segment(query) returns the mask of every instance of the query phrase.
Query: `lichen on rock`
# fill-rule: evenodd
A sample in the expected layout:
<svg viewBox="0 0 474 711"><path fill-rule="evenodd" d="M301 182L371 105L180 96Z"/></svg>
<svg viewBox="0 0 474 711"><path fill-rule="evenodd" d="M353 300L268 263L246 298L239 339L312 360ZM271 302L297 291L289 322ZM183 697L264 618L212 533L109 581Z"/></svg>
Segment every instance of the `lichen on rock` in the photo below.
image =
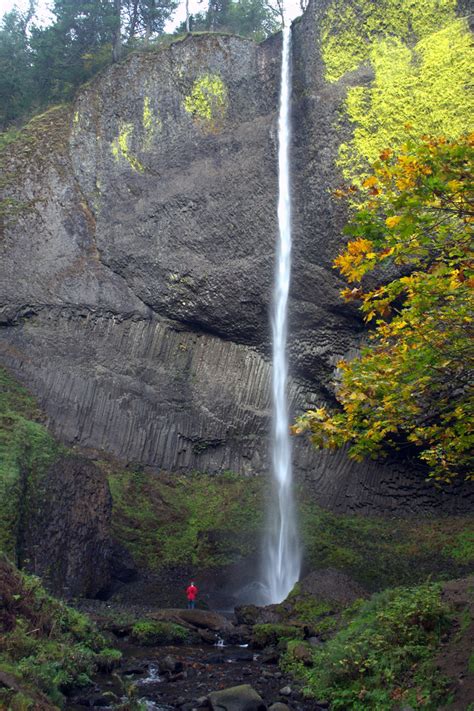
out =
<svg viewBox="0 0 474 711"><path fill-rule="evenodd" d="M183 104L184 108L187 113L191 114L196 123L203 129L209 132L218 132L227 114L228 104L228 94L226 86L221 77L215 74L207 74L198 78L194 83L190 94L185 97Z"/></svg>
<svg viewBox="0 0 474 711"><path fill-rule="evenodd" d="M112 154L117 162L123 159L127 162L134 171L140 172L144 172L144 167L135 155L131 152L131 143L134 130L134 125L130 122L126 122L121 124L118 136L112 141L111 146Z"/></svg>
<svg viewBox="0 0 474 711"><path fill-rule="evenodd" d="M348 90L345 106L345 116L354 126L352 140L340 145L338 163L345 179L359 185L366 176L368 165L376 161L381 151L388 146L395 148L403 143L409 130L411 135L433 134L456 138L469 128L474 112L474 102L465 89L470 84L471 67L474 60L471 36L467 20L455 17L456 2L452 0L412 1L401 3L390 0L375 4L360 0L349 6L336 0L327 11L321 30L322 54L326 67L326 79L332 82L338 80L348 71L357 69L363 62L369 62L375 76L369 86L352 86Z"/></svg>
<svg viewBox="0 0 474 711"><path fill-rule="evenodd" d="M337 81L348 71L354 70L364 61L369 59L373 47L381 38L396 37L406 43L412 43L453 22L456 17L456 0L381 0L375 3L370 0L356 0L350 4L345 0L335 0L329 5L321 26L322 53L326 69L326 80Z"/></svg>
<svg viewBox="0 0 474 711"><path fill-rule="evenodd" d="M162 123L153 108L151 100L149 96L145 96L143 104L143 114L142 121L144 133L144 138L143 147L145 151L150 150L152 146L154 137L157 132L161 130L162 126Z"/></svg>

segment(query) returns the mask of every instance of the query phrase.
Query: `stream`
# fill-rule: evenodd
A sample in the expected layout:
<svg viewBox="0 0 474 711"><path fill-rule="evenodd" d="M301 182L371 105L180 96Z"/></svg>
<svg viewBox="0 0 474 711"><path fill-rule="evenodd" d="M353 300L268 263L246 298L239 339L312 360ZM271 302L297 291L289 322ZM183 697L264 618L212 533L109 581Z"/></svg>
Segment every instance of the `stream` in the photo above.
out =
<svg viewBox="0 0 474 711"><path fill-rule="evenodd" d="M276 657L260 651L253 650L247 645L226 645L221 641L214 645L140 647L124 639L114 642L114 646L122 651L123 657L120 667L108 674L98 674L93 678L94 685L70 698L65 708L71 711L82 711L86 708L97 708L114 709L130 700L141 701L146 709L164 711L179 709L186 711L206 706L206 697L211 692L247 683L258 692L268 707L277 701L288 704L291 711L315 711L314 701L304 700L295 687L294 680L282 673L278 666Z"/></svg>

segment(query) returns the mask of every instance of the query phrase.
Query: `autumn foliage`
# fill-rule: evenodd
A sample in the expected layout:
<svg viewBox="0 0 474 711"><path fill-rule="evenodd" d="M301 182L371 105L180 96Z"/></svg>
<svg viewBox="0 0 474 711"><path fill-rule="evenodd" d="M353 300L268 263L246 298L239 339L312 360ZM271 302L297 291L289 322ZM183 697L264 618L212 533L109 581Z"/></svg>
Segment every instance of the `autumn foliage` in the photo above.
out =
<svg viewBox="0 0 474 711"><path fill-rule="evenodd" d="M385 149L363 186L362 204L345 230L352 238L333 264L350 284L342 293L344 300L358 302L366 322L372 327L367 344L355 360L340 362L336 395L341 407L337 411L322 407L307 412L297 420L292 430L297 434L308 430L315 447L337 448L349 443L349 454L353 459L377 458L392 450L415 451L429 467L430 475L439 481L451 481L456 475L474 480L471 453L473 449L472 400L472 369L473 270L472 229L474 221L473 162L474 134L454 141L431 137L409 140L396 155Z"/></svg>

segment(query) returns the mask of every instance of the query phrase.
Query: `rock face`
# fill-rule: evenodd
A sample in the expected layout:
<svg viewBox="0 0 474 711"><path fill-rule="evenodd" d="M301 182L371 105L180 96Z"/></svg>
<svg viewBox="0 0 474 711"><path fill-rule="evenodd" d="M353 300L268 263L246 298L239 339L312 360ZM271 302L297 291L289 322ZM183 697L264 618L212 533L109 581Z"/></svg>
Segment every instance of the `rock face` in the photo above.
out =
<svg viewBox="0 0 474 711"><path fill-rule="evenodd" d="M241 38L211 34L187 38L157 52L134 55L104 72L80 92L72 109L54 109L33 121L24 137L8 148L3 163L10 180L7 195L18 207L1 240L0 360L37 395L57 435L84 448L107 451L125 461L138 461L154 470L259 473L267 472L270 397L269 324L276 230L276 111L279 87L280 36L259 45ZM294 262L290 306L291 412L296 412L330 393L330 380L336 359L357 345L361 326L356 313L339 303L339 282L331 266L345 217L343 208L331 199L328 189L339 181L334 157L347 129L335 127L345 96L346 80L326 85L317 42L317 21L327 2L311 5L294 30ZM311 481L321 504L340 510L393 510L403 503L409 511L429 507L438 498L417 474L398 466L352 465L343 454L317 454L303 441L294 445L296 474Z"/></svg>
<svg viewBox="0 0 474 711"><path fill-rule="evenodd" d="M20 563L22 568L41 577L45 585L51 592L64 597L93 597L106 590L110 582L110 560L111 556L110 525L112 502L106 478L93 463L79 456L62 456L53 464L41 482L34 482L34 492L26 493L25 500L26 512L21 547Z"/></svg>

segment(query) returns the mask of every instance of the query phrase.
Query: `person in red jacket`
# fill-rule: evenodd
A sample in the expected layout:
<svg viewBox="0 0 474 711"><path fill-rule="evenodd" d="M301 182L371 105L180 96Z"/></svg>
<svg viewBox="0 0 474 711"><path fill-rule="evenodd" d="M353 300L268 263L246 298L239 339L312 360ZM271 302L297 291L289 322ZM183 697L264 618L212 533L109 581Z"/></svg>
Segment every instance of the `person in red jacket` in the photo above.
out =
<svg viewBox="0 0 474 711"><path fill-rule="evenodd" d="M194 582L191 582L186 591L187 601L188 599L187 607L190 609L194 609L195 605L195 601L198 593L198 589L195 585Z"/></svg>

